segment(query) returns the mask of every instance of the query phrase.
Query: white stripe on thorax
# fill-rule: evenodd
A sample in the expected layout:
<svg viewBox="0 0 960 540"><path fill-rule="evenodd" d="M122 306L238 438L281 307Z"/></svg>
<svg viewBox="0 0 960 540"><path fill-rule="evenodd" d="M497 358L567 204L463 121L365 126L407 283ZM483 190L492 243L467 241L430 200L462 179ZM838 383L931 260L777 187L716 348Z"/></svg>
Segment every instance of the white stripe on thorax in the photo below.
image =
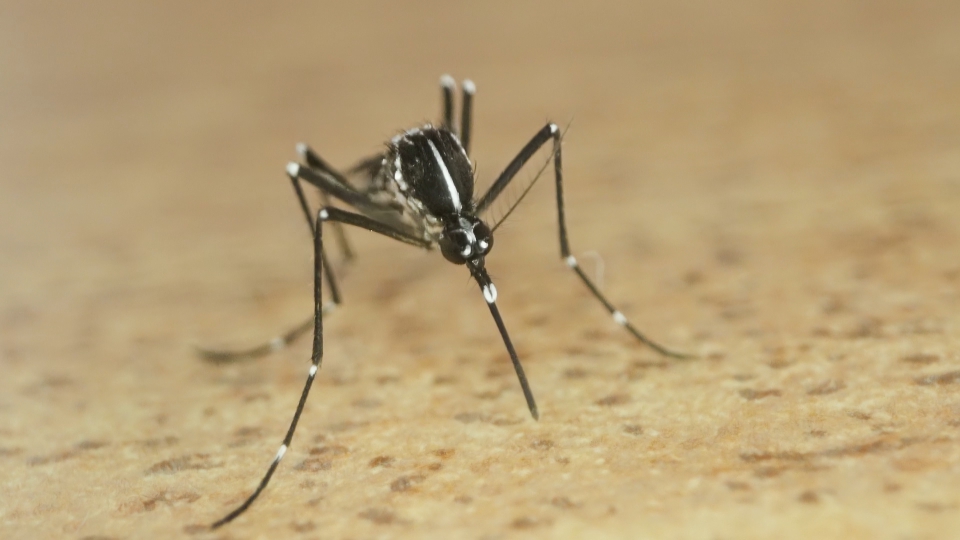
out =
<svg viewBox="0 0 960 540"><path fill-rule="evenodd" d="M461 212L462 208L458 193L456 187L439 151L432 141L433 140L426 139L440 168L448 189L455 208L456 212Z"/></svg>

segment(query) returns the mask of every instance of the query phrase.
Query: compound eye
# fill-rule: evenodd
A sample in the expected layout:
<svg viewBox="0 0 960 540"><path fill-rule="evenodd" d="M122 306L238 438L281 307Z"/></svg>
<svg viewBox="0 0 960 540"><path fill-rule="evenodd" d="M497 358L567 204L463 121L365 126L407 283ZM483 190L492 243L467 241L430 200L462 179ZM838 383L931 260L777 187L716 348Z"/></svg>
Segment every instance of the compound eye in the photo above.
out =
<svg viewBox="0 0 960 540"><path fill-rule="evenodd" d="M450 234L440 239L439 244L442 254L449 262L460 265L465 264L467 259L472 253L472 249L465 234L460 232Z"/></svg>
<svg viewBox="0 0 960 540"><path fill-rule="evenodd" d="M474 228L474 233L476 237L478 246L481 254L485 254L489 252L493 244L493 240L492 233L487 225L482 222L478 222Z"/></svg>

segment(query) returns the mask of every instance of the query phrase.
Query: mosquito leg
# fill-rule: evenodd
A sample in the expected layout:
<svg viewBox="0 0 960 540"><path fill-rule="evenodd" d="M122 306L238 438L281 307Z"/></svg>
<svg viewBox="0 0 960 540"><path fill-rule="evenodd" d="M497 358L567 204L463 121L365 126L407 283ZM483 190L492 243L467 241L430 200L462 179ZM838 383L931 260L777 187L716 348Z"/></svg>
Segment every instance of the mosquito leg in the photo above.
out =
<svg viewBox="0 0 960 540"><path fill-rule="evenodd" d="M221 519L212 524L211 528L215 529L233 520L247 510L265 489L292 442L294 434L316 375L321 365L323 354L323 318L325 311L322 296L322 284L325 279L331 286L331 297L333 305L339 305L342 301L335 279L326 263L323 245L322 226L324 222L337 222L361 227L409 244L426 247L427 243L421 239L362 215L349 212L332 207L319 209L315 220L314 235L314 338L311 359L311 366L295 412L279 449L254 492L240 505Z"/></svg>
<svg viewBox="0 0 960 540"><path fill-rule="evenodd" d="M298 151L307 163L306 168L296 163L289 163L287 167L287 174L290 179L305 218L312 230L317 226L312 217L300 180L306 180L319 189L323 198L324 209L334 209L329 205L330 195L337 197L350 204L362 206L367 201L366 197L349 186L345 178L331 167L311 149L303 143L297 145ZM333 221L334 232L338 239L338 243L341 248L345 265L350 264L354 257L341 222ZM334 288L332 265L323 261L329 277L328 284ZM325 257L325 253L320 254Z"/></svg>
<svg viewBox="0 0 960 540"><path fill-rule="evenodd" d="M225 363L253 359L281 350L309 331L313 324L313 319L308 319L293 329L265 343L244 350L221 350L198 347L198 351L203 358L219 363ZM325 170L318 174L295 163L289 163L287 167L287 172L305 218L312 231L316 226L299 179L304 178L318 187L325 201L329 201L327 187L337 184L336 172L329 172ZM334 232L340 239L339 244L343 249L344 263L350 263L354 257L347 240L341 221L332 221ZM317 154L304 145L297 145L305 160L318 168L330 169ZM335 290L333 266L324 260L324 268L328 278L327 283ZM326 305L322 313L325 315L333 311L334 305ZM320 256L326 258L326 252L321 252ZM414 244L422 246L422 242ZM345 213L352 216L357 214ZM391 236L389 232L383 233Z"/></svg>
<svg viewBox="0 0 960 540"><path fill-rule="evenodd" d="M246 349L234 350L196 347L198 353L202 358L217 363L230 363L258 358L283 349L308 332L313 327L313 319L310 318L288 331L266 342ZM330 198L326 186L337 186L338 193L346 192L346 180L305 144L297 144L297 150L309 166L317 169L321 172L312 176L321 179L313 182L320 190L324 205L328 207ZM299 179L301 166L295 164L290 164L287 171L301 208L312 235L315 224ZM333 225L345 266L350 263L354 258L341 223L335 221ZM326 313L333 310L333 303L324 307ZM324 267L332 270L332 266L327 265Z"/></svg>
<svg viewBox="0 0 960 540"><path fill-rule="evenodd" d="M505 326L496 304L497 290L483 266L475 266L471 264L469 268L471 272L481 289L482 293L507 349L514 367L530 412L535 421L539 419L539 414L537 405L523 368Z"/></svg>
<svg viewBox="0 0 960 540"><path fill-rule="evenodd" d="M230 363L259 358L281 350L312 329L314 325L314 317L311 317L289 331L266 342L246 349L234 350L211 349L202 347L196 347L197 353L204 359L214 363ZM334 304L324 305L324 314L331 312Z"/></svg>
<svg viewBox="0 0 960 540"><path fill-rule="evenodd" d="M553 140L553 156L555 176L558 218L559 237L561 257L569 268L573 270L587 288L609 313L617 324L622 326L638 340L664 356L681 359L690 358L691 356L669 350L648 338L634 327L621 312L609 301L580 267L576 259L571 253L565 219L565 209L563 195L561 146L561 135L559 127L553 123L548 123L536 134L510 163L479 201L477 205L477 213L482 212L499 196L528 160L549 141Z"/></svg>
<svg viewBox="0 0 960 540"><path fill-rule="evenodd" d="M311 148L303 143L299 143L296 147L298 153L307 166L329 174L342 183L347 184L346 178L327 163ZM356 257L349 243L341 223L333 223L334 231L344 265L348 265ZM303 212L311 231L313 230L312 215L307 204L298 180L291 178ZM327 191L320 189L322 206L330 206L330 196Z"/></svg>
<svg viewBox="0 0 960 540"><path fill-rule="evenodd" d="M453 96L456 86L455 80L449 75L446 74L440 77L440 82L442 97L442 127L455 132L455 128L453 122Z"/></svg>
<svg viewBox="0 0 960 540"><path fill-rule="evenodd" d="M323 313L322 284L325 276L329 278L329 271L324 271L324 263L322 233L322 222L319 218L316 222L314 237L314 298L315 302L313 351L311 357L311 366L295 412L282 443L277 453L264 476L255 491L241 505L213 524L210 528L215 529L231 521L244 512L257 498L266 487L284 455L291 444L295 431L317 372L321 365L323 353ZM340 303L339 294L335 286L331 292L335 305Z"/></svg>
<svg viewBox="0 0 960 540"><path fill-rule="evenodd" d="M472 120L473 98L476 92L476 85L468 79L463 81L462 90L462 104L460 123L460 140L463 147L467 154L470 155L470 146L472 131Z"/></svg>

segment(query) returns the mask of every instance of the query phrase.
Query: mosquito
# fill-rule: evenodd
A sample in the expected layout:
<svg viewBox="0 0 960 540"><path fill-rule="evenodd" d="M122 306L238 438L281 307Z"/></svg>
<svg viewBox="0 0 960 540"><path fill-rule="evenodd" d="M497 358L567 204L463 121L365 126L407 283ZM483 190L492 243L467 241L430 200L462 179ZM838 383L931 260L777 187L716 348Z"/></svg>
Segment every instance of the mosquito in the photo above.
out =
<svg viewBox="0 0 960 540"><path fill-rule="evenodd" d="M564 211L561 147L562 134L557 124L548 121L528 142L480 197L474 195L475 170L470 154L473 103L476 90L473 81L463 80L459 126L454 126L454 97L457 82L447 74L440 78L442 97L442 119L439 126L428 124L401 132L386 143L385 151L362 160L344 173L337 171L306 144L297 145L301 163L289 163L286 170L314 240L314 316L283 335L252 349L236 351L201 350L201 355L215 362L228 362L261 356L283 348L313 329L311 365L299 402L281 445L256 489L242 504L211 525L215 530L243 514L264 491L291 443L323 356L323 318L342 302L342 296L324 246L323 223L330 223L344 260L349 263L355 257L345 237L343 225L361 228L428 251L438 248L448 262L465 266L478 286L508 352L532 418L539 419L537 403L497 305L498 292L485 267L485 258L494 246L493 234L517 206L540 176L536 176L506 212L492 227L479 217L490 208L526 164L543 147L552 141L552 155L541 172L553 161L561 258L618 324L640 341L664 356L682 359L690 356L671 351L646 337L610 302L580 266L570 249ZM319 189L323 205L313 216L304 193L302 181ZM330 205L331 196L356 210L351 212ZM328 304L322 301L323 281L330 288Z"/></svg>

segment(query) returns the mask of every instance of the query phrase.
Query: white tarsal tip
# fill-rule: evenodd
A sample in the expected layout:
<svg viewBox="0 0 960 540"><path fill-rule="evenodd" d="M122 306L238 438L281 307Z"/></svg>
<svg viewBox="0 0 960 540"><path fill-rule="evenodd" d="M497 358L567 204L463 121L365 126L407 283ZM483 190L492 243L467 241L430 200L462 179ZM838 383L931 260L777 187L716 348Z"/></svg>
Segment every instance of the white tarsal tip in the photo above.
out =
<svg viewBox="0 0 960 540"><path fill-rule="evenodd" d="M285 340L281 337L276 337L270 341L270 350L275 352L281 350L285 344Z"/></svg>
<svg viewBox="0 0 960 540"><path fill-rule="evenodd" d="M455 87L455 80L450 74L445 74L440 77L440 84L445 87Z"/></svg>
<svg viewBox="0 0 960 540"><path fill-rule="evenodd" d="M287 165L286 169L288 174L292 177L298 177L300 168L299 164L291 162Z"/></svg>
<svg viewBox="0 0 960 540"><path fill-rule="evenodd" d="M614 311L613 318L616 323L621 326L625 326L628 322L626 317L619 311Z"/></svg>
<svg viewBox="0 0 960 540"><path fill-rule="evenodd" d="M314 365L312 365L309 370L309 374L311 377L315 376L318 370L318 366Z"/></svg>
<svg viewBox="0 0 960 540"><path fill-rule="evenodd" d="M476 86L472 80L467 79L463 81L463 87L464 91L470 94L476 94Z"/></svg>
<svg viewBox="0 0 960 540"><path fill-rule="evenodd" d="M319 215L320 219L325 220L329 218L329 214L327 210L326 209L322 209L319 211Z"/></svg>
<svg viewBox="0 0 960 540"><path fill-rule="evenodd" d="M285 453L287 449L287 445L283 444L284 445L281 445L276 455L275 460L277 462L281 460Z"/></svg>
<svg viewBox="0 0 960 540"><path fill-rule="evenodd" d="M550 129L551 133L556 133L559 131L559 127L555 124L551 123L550 125Z"/></svg>
<svg viewBox="0 0 960 540"><path fill-rule="evenodd" d="M306 156L307 152L307 148L308 148L306 144L301 142L296 144L296 150L298 154L302 156Z"/></svg>
<svg viewBox="0 0 960 540"><path fill-rule="evenodd" d="M497 290L494 284L490 282L490 284L483 287L483 294L485 299L488 304L491 304L495 302L497 298Z"/></svg>
<svg viewBox="0 0 960 540"><path fill-rule="evenodd" d="M577 267L577 262L574 256L570 256L566 257L565 261L568 267L573 268Z"/></svg>

